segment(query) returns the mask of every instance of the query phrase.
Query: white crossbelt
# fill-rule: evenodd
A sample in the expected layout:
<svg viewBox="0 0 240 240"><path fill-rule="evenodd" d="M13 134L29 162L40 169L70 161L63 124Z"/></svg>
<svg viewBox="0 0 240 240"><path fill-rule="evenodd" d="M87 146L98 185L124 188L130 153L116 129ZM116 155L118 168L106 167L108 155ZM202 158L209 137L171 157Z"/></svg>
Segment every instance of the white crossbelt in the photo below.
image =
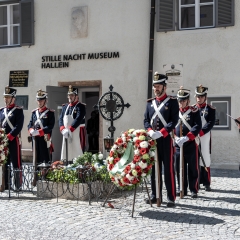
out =
<svg viewBox="0 0 240 240"><path fill-rule="evenodd" d="M180 111L179 112L179 117L184 124L188 129L190 131L191 131L191 127L186 120L187 115L191 112L191 109L189 109L182 115ZM199 137L195 137L195 141L198 146L200 141ZM180 120L176 126L176 127L180 124Z"/></svg>
<svg viewBox="0 0 240 240"><path fill-rule="evenodd" d="M168 96L160 105L158 108L157 106L154 98L152 101L152 103L155 110L155 112L152 117L151 120L151 122L150 122L152 126L153 120L154 120L156 116L158 116L164 126L168 125L167 124L167 123L162 115L160 111L161 109L164 105L170 98Z"/></svg>
<svg viewBox="0 0 240 240"><path fill-rule="evenodd" d="M176 124L176 128L180 123L180 121L181 119L184 124L189 130L190 132L191 128L191 127L186 120L187 115L191 112L191 109L189 109L182 115L180 111L179 112L179 117L180 119L177 125Z"/></svg>
<svg viewBox="0 0 240 240"><path fill-rule="evenodd" d="M5 123L7 122L11 129L13 129L14 128L12 124L9 119L9 117L13 112L16 108L15 106L11 111L10 110L8 114L7 115L7 110L5 107L4 110L5 118L2 124L3 127Z"/></svg>
<svg viewBox="0 0 240 240"><path fill-rule="evenodd" d="M48 108L46 111L44 111L39 117L39 113L37 109L35 112L37 117L37 119L34 124L35 125L39 124L41 128L42 129L43 129L43 125L41 121L41 120L46 114L49 110Z"/></svg>

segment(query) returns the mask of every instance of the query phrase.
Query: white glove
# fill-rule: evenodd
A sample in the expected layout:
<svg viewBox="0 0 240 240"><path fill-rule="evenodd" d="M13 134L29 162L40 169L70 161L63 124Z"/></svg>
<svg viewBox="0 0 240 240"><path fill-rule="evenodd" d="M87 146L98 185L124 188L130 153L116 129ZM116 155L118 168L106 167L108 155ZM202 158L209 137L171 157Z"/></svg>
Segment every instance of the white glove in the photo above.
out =
<svg viewBox="0 0 240 240"><path fill-rule="evenodd" d="M38 130L35 130L31 133L33 137L34 136L40 135Z"/></svg>
<svg viewBox="0 0 240 240"><path fill-rule="evenodd" d="M152 138L153 140L154 138L154 140L159 138L163 136L163 134L159 131L157 131L153 133Z"/></svg>
<svg viewBox="0 0 240 240"><path fill-rule="evenodd" d="M190 139L186 136L183 136L185 137L181 137L178 142L179 143L177 143L179 147L182 147L184 143L188 141Z"/></svg>
<svg viewBox="0 0 240 240"><path fill-rule="evenodd" d="M64 128L61 132L64 137L64 138L68 138L69 136L69 134L68 129Z"/></svg>
<svg viewBox="0 0 240 240"><path fill-rule="evenodd" d="M152 139L152 137L155 132L152 130L151 130L147 132L148 136L150 136Z"/></svg>
<svg viewBox="0 0 240 240"><path fill-rule="evenodd" d="M32 129L30 131L31 136L32 134L32 133L36 130Z"/></svg>
<svg viewBox="0 0 240 240"><path fill-rule="evenodd" d="M175 143L178 144L180 140L180 138L179 137L175 137Z"/></svg>

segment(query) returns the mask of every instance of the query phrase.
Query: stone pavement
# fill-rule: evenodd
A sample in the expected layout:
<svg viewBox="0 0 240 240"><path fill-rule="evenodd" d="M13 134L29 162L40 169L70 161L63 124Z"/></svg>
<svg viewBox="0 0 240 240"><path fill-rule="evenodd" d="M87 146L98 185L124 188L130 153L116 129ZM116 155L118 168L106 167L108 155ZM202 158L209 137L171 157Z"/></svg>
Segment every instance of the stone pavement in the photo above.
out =
<svg viewBox="0 0 240 240"><path fill-rule="evenodd" d="M214 170L212 172L212 192L206 192L201 188L198 199L191 199L190 195L182 199L177 198L176 208L166 208L166 192L164 189L163 203L159 209L154 204L152 208L144 203L144 199L147 195L145 190L138 189L136 199L135 211L133 219L131 216L133 196L132 192L114 193L111 197L110 201L114 208L110 208L107 203L105 207L101 207L102 202L93 202L89 206L87 201L79 201L59 200L57 203L56 199L48 200L37 199L33 194L21 194L20 198L14 197L9 200L6 192L0 194L0 239L57 239L61 240L70 239L158 239L240 239L240 172L233 170Z"/></svg>

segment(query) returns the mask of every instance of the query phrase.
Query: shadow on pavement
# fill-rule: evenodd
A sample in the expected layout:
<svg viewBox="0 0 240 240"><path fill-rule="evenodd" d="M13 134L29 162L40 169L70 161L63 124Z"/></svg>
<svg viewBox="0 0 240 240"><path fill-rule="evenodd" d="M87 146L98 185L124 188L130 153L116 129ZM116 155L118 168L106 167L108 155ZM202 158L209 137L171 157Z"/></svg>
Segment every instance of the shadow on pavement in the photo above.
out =
<svg viewBox="0 0 240 240"><path fill-rule="evenodd" d="M238 210L230 209L215 207L211 207L197 206L182 204L181 205L181 209L189 210L190 209L196 211L202 211L211 212L215 213L219 215L222 215L227 216L225 215L232 216L240 216L240 211Z"/></svg>
<svg viewBox="0 0 240 240"><path fill-rule="evenodd" d="M240 171L238 170L229 170L215 169L211 169L211 177L219 177L224 178L222 177L231 178L240 178Z"/></svg>
<svg viewBox="0 0 240 240"><path fill-rule="evenodd" d="M181 223L201 224L208 225L212 225L224 223L224 221L223 220L212 217L188 213L184 213L168 212L160 212L148 210L147 211L141 212L139 215L146 218L158 220L162 220L170 222Z"/></svg>
<svg viewBox="0 0 240 240"><path fill-rule="evenodd" d="M239 195L240 193L240 191L230 190L215 189L212 189L211 192L225 193L234 194L235 194Z"/></svg>
<svg viewBox="0 0 240 240"><path fill-rule="evenodd" d="M216 197L218 198L214 197L198 196L198 199L206 200L215 201L227 202L236 204L240 204L240 198L226 197Z"/></svg>

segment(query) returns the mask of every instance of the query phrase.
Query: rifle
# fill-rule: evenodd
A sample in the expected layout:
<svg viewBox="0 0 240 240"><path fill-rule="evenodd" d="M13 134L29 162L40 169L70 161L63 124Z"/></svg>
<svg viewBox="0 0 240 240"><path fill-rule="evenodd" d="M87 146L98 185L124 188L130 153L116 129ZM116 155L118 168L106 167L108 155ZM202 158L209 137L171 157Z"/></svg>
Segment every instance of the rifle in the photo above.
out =
<svg viewBox="0 0 240 240"><path fill-rule="evenodd" d="M180 198L182 199L184 196L184 163L183 148L183 144L180 148L180 177L179 175L180 181ZM182 122L180 119L180 137L182 137Z"/></svg>
<svg viewBox="0 0 240 240"><path fill-rule="evenodd" d="M161 203L161 197L162 195L161 190L160 186L161 187L160 169L159 165L158 152L157 147L156 145L155 158L155 179L156 191L157 207L160 207ZM155 131L155 127L153 127L154 132Z"/></svg>
<svg viewBox="0 0 240 240"><path fill-rule="evenodd" d="M3 192L5 189L5 168L4 164L2 165L0 165L0 192ZM2 122L0 118L0 128L2 128Z"/></svg>
<svg viewBox="0 0 240 240"><path fill-rule="evenodd" d="M35 187L36 186L37 178L37 148L36 141L35 137L32 137L33 145L33 169L34 173L32 185Z"/></svg>
<svg viewBox="0 0 240 240"><path fill-rule="evenodd" d="M227 116L233 119L236 123L237 124L239 124L240 126L240 121L239 120L234 118L228 114L226 114Z"/></svg>

